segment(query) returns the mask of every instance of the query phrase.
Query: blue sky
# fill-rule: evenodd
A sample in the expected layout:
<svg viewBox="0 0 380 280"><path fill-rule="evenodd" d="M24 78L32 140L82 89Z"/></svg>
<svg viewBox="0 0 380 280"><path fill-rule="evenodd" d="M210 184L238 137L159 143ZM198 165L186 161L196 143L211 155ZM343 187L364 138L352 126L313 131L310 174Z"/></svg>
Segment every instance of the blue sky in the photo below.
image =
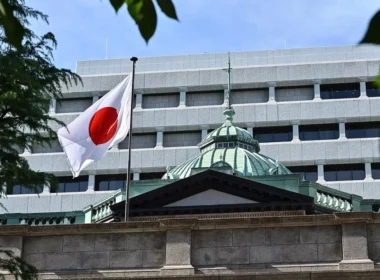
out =
<svg viewBox="0 0 380 280"><path fill-rule="evenodd" d="M108 58L116 58L187 54L214 52L278 49L284 48L286 43L287 48L291 48L356 44L363 36L370 18L380 7L380 2L376 0L217 0L173 0L180 22L168 19L159 10L158 27L154 36L147 45L139 34L137 27L124 8L116 15L108 0L26 0L27 5L43 12L49 16L50 26L40 22L33 22L33 29L39 33L51 31L55 34L58 41L58 47L54 54L56 64L60 67L75 69L75 63L79 60L105 59L105 41L108 36Z"/></svg>

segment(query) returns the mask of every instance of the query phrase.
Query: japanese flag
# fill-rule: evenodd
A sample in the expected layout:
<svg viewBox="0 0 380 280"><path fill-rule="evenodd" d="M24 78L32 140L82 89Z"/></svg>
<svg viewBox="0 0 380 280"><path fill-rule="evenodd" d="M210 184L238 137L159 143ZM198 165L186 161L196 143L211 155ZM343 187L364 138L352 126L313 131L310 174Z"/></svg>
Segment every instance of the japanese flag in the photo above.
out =
<svg viewBox="0 0 380 280"><path fill-rule="evenodd" d="M99 160L105 155L109 148L124 140L129 131L129 125L131 114L130 109L132 97L132 77L130 75L119 84L80 115L73 121L65 127L60 128L57 133L59 141L68 159L74 177L77 177L83 169L93 162Z"/></svg>

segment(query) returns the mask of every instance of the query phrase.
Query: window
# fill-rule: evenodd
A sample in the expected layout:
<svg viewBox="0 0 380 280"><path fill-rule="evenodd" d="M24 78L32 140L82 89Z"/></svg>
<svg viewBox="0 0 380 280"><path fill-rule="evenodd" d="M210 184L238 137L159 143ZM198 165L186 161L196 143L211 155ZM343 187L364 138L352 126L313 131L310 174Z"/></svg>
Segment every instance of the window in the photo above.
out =
<svg viewBox="0 0 380 280"><path fill-rule="evenodd" d="M373 179L380 179L380 163L372 163L371 166L372 171L372 175Z"/></svg>
<svg viewBox="0 0 380 280"><path fill-rule="evenodd" d="M220 143L216 143L217 148L233 148L235 147L235 143L233 142L218 142Z"/></svg>
<svg viewBox="0 0 380 280"><path fill-rule="evenodd" d="M88 176L81 176L76 178L68 177L60 177L58 178L59 182L59 187L57 191L55 191L60 193L65 192L83 192L87 190L88 186Z"/></svg>
<svg viewBox="0 0 380 280"><path fill-rule="evenodd" d="M165 173L166 172L152 172L150 173L140 173L140 180L146 180L157 179L161 179L162 177Z"/></svg>
<svg viewBox="0 0 380 280"><path fill-rule="evenodd" d="M8 195L17 194L31 194L42 193L43 189L43 186L36 186L37 190L26 188L25 186L16 184L12 187L7 188L7 193Z"/></svg>
<svg viewBox="0 0 380 280"><path fill-rule="evenodd" d="M322 140L334 139L338 139L339 137L339 124L323 124L319 125L303 125L299 126L299 136L301 141Z"/></svg>
<svg viewBox="0 0 380 280"><path fill-rule="evenodd" d="M256 140L257 140L261 143L276 142L284 142L291 141L293 137L292 128L291 126L285 126L281 127L264 127L254 128L253 131L254 136Z"/></svg>
<svg viewBox="0 0 380 280"><path fill-rule="evenodd" d="M347 123L345 124L346 130L346 137L349 138L365 138L380 137L380 122L363 122L361 123Z"/></svg>
<svg viewBox="0 0 380 280"><path fill-rule="evenodd" d="M321 85L320 88L320 95L322 99L335 99L354 98L358 98L360 95L360 84L358 83L349 83L345 84L341 84Z"/></svg>
<svg viewBox="0 0 380 280"><path fill-rule="evenodd" d="M239 147L247 150L253 152L253 147L250 145L245 144L241 143L238 144Z"/></svg>
<svg viewBox="0 0 380 280"><path fill-rule="evenodd" d="M301 176L302 180L309 181L317 181L318 177L317 168L317 166L296 166L292 167L288 167L288 169L293 173L302 175Z"/></svg>
<svg viewBox="0 0 380 280"><path fill-rule="evenodd" d="M163 135L163 146L166 147L172 147L191 146L197 146L201 141L202 140L201 135L201 131L185 131L181 132L164 132Z"/></svg>
<svg viewBox="0 0 380 280"><path fill-rule="evenodd" d="M345 164L343 165L325 165L324 168L324 177L326 181L337 181L358 180L363 180L365 177L365 168L364 164Z"/></svg>
<svg viewBox="0 0 380 280"><path fill-rule="evenodd" d="M82 112L84 111L92 105L93 98L91 97L87 97L89 98L73 98L57 100L56 109L56 113L73 113Z"/></svg>
<svg viewBox="0 0 380 280"><path fill-rule="evenodd" d="M379 89L375 86L373 82L369 82L367 83L366 84L366 93L368 97L380 97L380 93Z"/></svg>
<svg viewBox="0 0 380 280"><path fill-rule="evenodd" d="M106 191L117 190L125 188L126 184L127 176L126 174L115 174L111 175L99 175L95 176L95 191Z"/></svg>
<svg viewBox="0 0 380 280"><path fill-rule="evenodd" d="M143 94L142 97L142 107L143 109L154 108L164 108L177 107L179 106L180 98L180 94L178 93L172 93L168 94Z"/></svg>

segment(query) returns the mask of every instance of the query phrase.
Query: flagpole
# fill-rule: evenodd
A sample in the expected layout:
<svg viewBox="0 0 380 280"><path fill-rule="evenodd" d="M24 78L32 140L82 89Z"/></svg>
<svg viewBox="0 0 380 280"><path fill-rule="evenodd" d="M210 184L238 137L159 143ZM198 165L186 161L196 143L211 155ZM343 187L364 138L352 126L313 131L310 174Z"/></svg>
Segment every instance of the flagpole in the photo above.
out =
<svg viewBox="0 0 380 280"><path fill-rule="evenodd" d="M131 157L132 137L132 129L133 109L134 85L135 73L135 65L139 58L135 57L131 57L131 59L129 59L133 62L132 75L132 83L130 113L129 136L128 158L128 166L127 177L126 190L125 211L124 221L128 223L129 217L129 201L130 191L131 163Z"/></svg>

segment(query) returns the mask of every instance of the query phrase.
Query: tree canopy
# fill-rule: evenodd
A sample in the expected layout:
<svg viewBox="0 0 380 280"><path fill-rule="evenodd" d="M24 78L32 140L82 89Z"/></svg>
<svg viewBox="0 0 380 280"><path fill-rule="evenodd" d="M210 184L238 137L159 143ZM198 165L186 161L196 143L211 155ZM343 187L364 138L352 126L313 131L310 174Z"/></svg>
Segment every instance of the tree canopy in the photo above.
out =
<svg viewBox="0 0 380 280"><path fill-rule="evenodd" d="M51 98L60 98L62 86L68 86L71 82L77 83L80 77L66 69L59 69L54 66L52 52L57 43L53 34L49 33L40 36L34 33L29 27L30 18L47 22L47 16L25 5L24 0L7 0L23 30L24 34L21 46L16 49L6 35L5 26L5 18L0 14L0 186L13 187L16 183L33 189L44 185L57 186L57 181L52 174L31 170L26 159L20 156L20 151L31 149L31 145L49 145L49 141L56 138L56 132L51 129L51 122L60 122L48 113Z"/></svg>

